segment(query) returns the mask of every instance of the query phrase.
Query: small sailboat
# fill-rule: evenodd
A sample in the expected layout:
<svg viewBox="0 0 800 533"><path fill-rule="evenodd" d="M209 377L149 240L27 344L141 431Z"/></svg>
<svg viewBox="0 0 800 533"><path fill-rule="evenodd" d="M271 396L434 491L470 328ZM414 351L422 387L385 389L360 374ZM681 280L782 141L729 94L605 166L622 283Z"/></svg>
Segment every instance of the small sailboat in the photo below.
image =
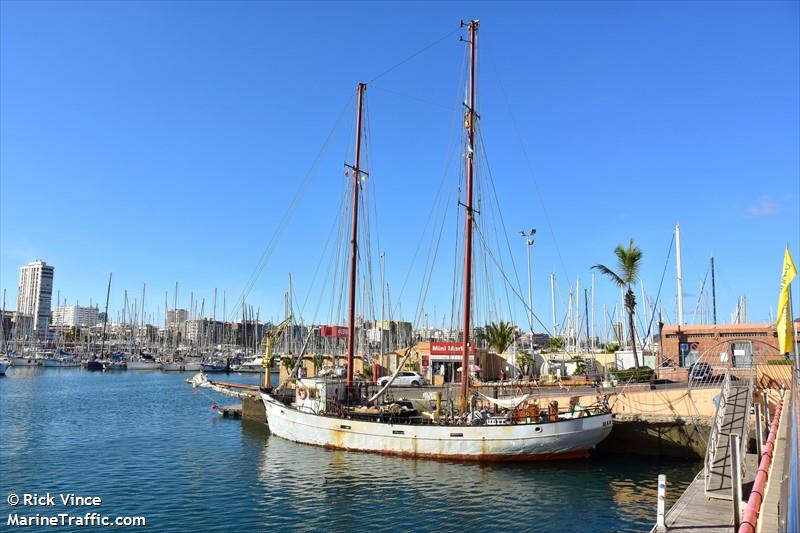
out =
<svg viewBox="0 0 800 533"><path fill-rule="evenodd" d="M498 400L470 391L469 372L462 372L460 406L443 415L438 407L434 413L419 412L411 403L382 400L382 396L399 372L411 352L410 347L395 373L377 393L369 397L361 394L369 386L354 381L354 370L356 270L358 262L358 222L360 181L367 175L360 167L363 104L366 84L358 84L358 103L354 165L349 167L353 172L353 194L351 231L346 382L316 378L294 380L294 390L263 388L261 393L271 434L292 441L338 449L414 457L477 461L525 461L583 457L612 430L612 415L605 404L562 412L552 404L544 412L526 395L518 398ZM473 160L475 156L475 124L479 117L475 108L475 75L478 20L467 23L470 65L465 123L467 142L465 153L466 175L464 266L463 321L461 355L461 368L471 368L474 347L471 337L472 274L473 258ZM494 410L474 408L478 399L497 405Z"/></svg>
<svg viewBox="0 0 800 533"><path fill-rule="evenodd" d="M5 356L0 356L0 375L5 375L5 374L7 370L11 365L11 363L10 359Z"/></svg>

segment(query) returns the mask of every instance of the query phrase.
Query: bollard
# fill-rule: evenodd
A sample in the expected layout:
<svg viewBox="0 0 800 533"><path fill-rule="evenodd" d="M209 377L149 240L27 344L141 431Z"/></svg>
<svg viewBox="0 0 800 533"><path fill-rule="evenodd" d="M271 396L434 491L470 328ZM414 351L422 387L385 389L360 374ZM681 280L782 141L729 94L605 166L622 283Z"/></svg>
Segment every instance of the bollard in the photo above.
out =
<svg viewBox="0 0 800 533"><path fill-rule="evenodd" d="M760 460L762 452L763 446L763 427L761 405L757 403L755 406L755 415L756 449L757 455Z"/></svg>
<svg viewBox="0 0 800 533"><path fill-rule="evenodd" d="M734 531L738 531L741 520L741 512L740 510L742 498L741 465L740 449L739 444L740 439L738 435L731 434L729 437L729 449L731 457L731 474L734 527Z"/></svg>
<svg viewBox="0 0 800 533"><path fill-rule="evenodd" d="M660 531L666 531L665 516L666 483L666 475L662 474L658 476L658 489L657 512L657 517L656 528Z"/></svg>

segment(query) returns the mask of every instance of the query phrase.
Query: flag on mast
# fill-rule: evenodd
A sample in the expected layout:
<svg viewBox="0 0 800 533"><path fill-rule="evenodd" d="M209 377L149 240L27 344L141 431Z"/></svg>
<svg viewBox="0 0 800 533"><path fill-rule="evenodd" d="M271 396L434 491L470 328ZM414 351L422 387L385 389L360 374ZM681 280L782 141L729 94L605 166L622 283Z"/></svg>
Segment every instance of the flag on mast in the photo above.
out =
<svg viewBox="0 0 800 533"><path fill-rule="evenodd" d="M790 284L797 274L797 270L790 255L788 245L787 245L785 253L781 279L781 291L779 297L777 312L777 321L778 347L781 354L795 351L795 344L792 320L792 311L789 306L790 296Z"/></svg>

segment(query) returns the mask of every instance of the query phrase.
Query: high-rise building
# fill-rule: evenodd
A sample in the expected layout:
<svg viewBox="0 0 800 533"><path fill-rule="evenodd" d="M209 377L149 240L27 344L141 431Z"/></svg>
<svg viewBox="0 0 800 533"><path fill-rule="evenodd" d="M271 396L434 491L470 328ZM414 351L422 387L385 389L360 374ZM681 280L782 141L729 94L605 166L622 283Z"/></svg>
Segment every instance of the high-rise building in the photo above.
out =
<svg viewBox="0 0 800 533"><path fill-rule="evenodd" d="M73 327L78 326L96 326L99 320L99 309L96 307L81 307L76 305L74 306L65 306L54 308L52 315L52 324L55 326Z"/></svg>
<svg viewBox="0 0 800 533"><path fill-rule="evenodd" d="M187 311L184 309L176 308L167 310L166 315L166 326L174 326L181 325L187 321L188 315Z"/></svg>
<svg viewBox="0 0 800 533"><path fill-rule="evenodd" d="M46 336L51 314L51 302L54 271L54 267L41 260L36 260L20 268L20 274L18 291L17 312L33 317L33 334L38 337Z"/></svg>

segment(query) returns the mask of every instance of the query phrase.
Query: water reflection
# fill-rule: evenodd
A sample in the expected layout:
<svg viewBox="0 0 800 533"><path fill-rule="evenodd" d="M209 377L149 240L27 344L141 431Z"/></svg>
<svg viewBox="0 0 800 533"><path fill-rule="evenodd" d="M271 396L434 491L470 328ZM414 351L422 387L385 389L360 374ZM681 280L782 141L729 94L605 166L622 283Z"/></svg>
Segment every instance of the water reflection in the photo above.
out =
<svg viewBox="0 0 800 533"><path fill-rule="evenodd" d="M231 400L199 393L183 382L189 375L152 372L89 373L75 369L52 370L20 369L21 373L0 381L0 493L62 491L102 496L105 514L145 514L153 531L229 531L312 530L343 531L359 529L422 530L478 530L508 528L543 531L646 531L653 523L656 475L666 473L671 481L670 497L674 497L700 467L694 463L596 457L590 460L523 464L464 464L335 451L293 443L270 435L264 424L221 418L209 406ZM226 378L251 380L252 376Z"/></svg>

